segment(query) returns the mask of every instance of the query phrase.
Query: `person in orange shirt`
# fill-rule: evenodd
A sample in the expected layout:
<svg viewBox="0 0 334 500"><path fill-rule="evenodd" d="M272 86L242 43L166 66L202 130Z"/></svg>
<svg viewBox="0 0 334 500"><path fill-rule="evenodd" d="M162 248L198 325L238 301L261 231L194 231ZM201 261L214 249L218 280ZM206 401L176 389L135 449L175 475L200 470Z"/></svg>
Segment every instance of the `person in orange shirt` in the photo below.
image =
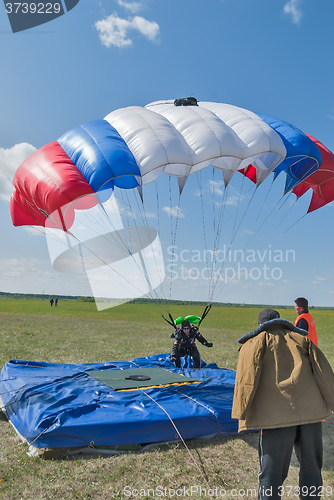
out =
<svg viewBox="0 0 334 500"><path fill-rule="evenodd" d="M314 320L312 316L308 310L308 299L300 297L295 300L295 309L298 315L298 316L294 324L297 327L305 330L309 332L308 336L316 346L318 346L318 342L315 324Z"/></svg>

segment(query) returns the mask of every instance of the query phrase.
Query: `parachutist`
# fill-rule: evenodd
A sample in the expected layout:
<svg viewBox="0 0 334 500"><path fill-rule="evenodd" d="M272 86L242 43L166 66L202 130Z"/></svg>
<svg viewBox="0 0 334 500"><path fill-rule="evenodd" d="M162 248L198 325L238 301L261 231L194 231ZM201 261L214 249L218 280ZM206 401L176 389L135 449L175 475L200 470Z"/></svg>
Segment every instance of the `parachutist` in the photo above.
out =
<svg viewBox="0 0 334 500"><path fill-rule="evenodd" d="M189 355L194 359L195 367L196 368L200 369L201 365L201 359L200 354L194 342L197 340L202 344L207 347L211 348L213 344L208 342L200 333L198 327L191 325L189 321L185 320L182 323L181 328L178 328L172 335L175 339L172 350L172 360L177 368L181 368L181 362L180 358Z"/></svg>

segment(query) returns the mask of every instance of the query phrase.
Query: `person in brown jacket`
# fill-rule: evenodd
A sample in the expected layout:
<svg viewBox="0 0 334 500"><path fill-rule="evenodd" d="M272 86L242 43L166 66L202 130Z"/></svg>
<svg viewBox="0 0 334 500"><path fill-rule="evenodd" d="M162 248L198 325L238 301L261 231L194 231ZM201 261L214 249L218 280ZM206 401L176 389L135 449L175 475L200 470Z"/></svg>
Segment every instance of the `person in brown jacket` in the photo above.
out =
<svg viewBox="0 0 334 500"><path fill-rule="evenodd" d="M260 430L259 449L260 468L259 481L259 499L279 500L284 494L283 482L287 478L293 447L300 464L299 487L294 490L294 494L304 500L321 498L322 494L322 421L331 417L334 410L334 373L324 354L307 336L307 332L280 318L279 313L272 309L264 309L259 315L259 327L238 340L242 345L238 360L232 413L232 417L239 420L239 432L255 429Z"/></svg>

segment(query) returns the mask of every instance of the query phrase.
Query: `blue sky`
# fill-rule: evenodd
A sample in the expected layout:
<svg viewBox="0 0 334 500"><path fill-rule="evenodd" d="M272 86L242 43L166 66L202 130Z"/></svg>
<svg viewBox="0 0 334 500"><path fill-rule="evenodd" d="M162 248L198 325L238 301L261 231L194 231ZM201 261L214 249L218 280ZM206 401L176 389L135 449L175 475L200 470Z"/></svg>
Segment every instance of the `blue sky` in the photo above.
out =
<svg viewBox="0 0 334 500"><path fill-rule="evenodd" d="M51 265L45 235L30 228L13 228L8 210L12 179L16 169L26 156L79 124L103 117L115 109L132 105L143 106L156 100L192 96L203 101L224 102L283 119L318 139L334 152L333 48L334 42L332 27L334 8L332 0L157 0L131 2L112 0L80 0L79 4L67 14L51 22L25 32L12 34L4 7L0 7L1 94L0 143L0 202L2 233L0 260L0 291L84 295L92 295L87 275L69 275L55 271ZM292 194L281 207L284 179L279 176L273 185L269 178L259 188L250 202L254 187L238 173L225 194L229 211L224 214L220 246L221 251L229 249L234 220L239 234L233 241L233 250L240 250L237 261L232 254L233 265L228 280L217 284L214 300L228 302L291 304L297 296L306 296L314 306L334 306L333 223L333 203L305 217L310 198L308 193L296 203ZM171 257L167 249L175 242L179 277L172 285L172 297L207 301L209 283L201 273L206 264L199 256L205 249L210 250L215 227L213 221L218 219L213 197L223 196L222 178L207 171L188 180L181 198L177 236L174 242L167 231L161 233L166 268ZM179 204L176 185L172 188L173 204L169 201L168 179L160 179L159 188L162 227L169 228L168 211ZM149 186L144 199L148 215L154 213L155 188ZM252 277L238 276L237 271L240 262ZM167 272L166 295L171 289ZM260 212L266 222L257 233L261 223ZM181 280L181 261L185 269Z"/></svg>

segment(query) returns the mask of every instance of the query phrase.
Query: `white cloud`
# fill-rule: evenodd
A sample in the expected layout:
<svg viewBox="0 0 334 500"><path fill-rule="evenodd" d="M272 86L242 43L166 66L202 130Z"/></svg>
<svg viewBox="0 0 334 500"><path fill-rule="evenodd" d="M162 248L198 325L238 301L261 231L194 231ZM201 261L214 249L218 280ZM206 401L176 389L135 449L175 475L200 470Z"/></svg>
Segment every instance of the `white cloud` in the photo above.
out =
<svg viewBox="0 0 334 500"><path fill-rule="evenodd" d="M118 4L122 7L134 14L138 13L143 7L143 4L140 2L126 2L122 0L118 0Z"/></svg>
<svg viewBox="0 0 334 500"><path fill-rule="evenodd" d="M31 258L24 258L0 259L0 265L1 279L21 280L32 279L33 276L34 281L47 281L54 278L50 269L50 263L41 259L29 257Z"/></svg>
<svg viewBox="0 0 334 500"><path fill-rule="evenodd" d="M56 272L52 267L49 260L35 257L19 257L14 258L0 259L0 289L10 292L35 293L42 293L64 295L92 295L87 278L85 274L66 274Z"/></svg>
<svg viewBox="0 0 334 500"><path fill-rule="evenodd" d="M237 195L232 195L227 198L225 202L226 205L239 206L241 203L245 198L244 196L236 194Z"/></svg>
<svg viewBox="0 0 334 500"><path fill-rule="evenodd" d="M224 193L224 192L221 188L223 184L223 182L221 181L213 181L209 180L209 184L211 192L218 195L223 195Z"/></svg>
<svg viewBox="0 0 334 500"><path fill-rule="evenodd" d="M132 31L137 31L150 41L154 41L157 39L159 32L159 25L153 21L149 21L140 16L136 16L132 18L124 19L118 17L117 14L112 14L106 18L95 23L95 27L99 33L99 37L103 45L104 45L108 48L112 46L123 48L132 46L133 42L128 36L128 33Z"/></svg>
<svg viewBox="0 0 334 500"><path fill-rule="evenodd" d="M12 182L15 172L21 163L28 157L36 151L35 147L29 144L25 143L16 144L16 145L9 149L0 148L0 199L7 201L9 201L13 191L13 187Z"/></svg>
<svg viewBox="0 0 334 500"><path fill-rule="evenodd" d="M302 16L303 15L300 6L302 0L289 0L284 6L283 11L285 14L290 15L293 23L295 24L299 24Z"/></svg>
<svg viewBox="0 0 334 500"><path fill-rule="evenodd" d="M329 281L330 278L328 277L320 276L316 276L314 280L311 282L315 285L322 284L328 281Z"/></svg>
<svg viewBox="0 0 334 500"><path fill-rule="evenodd" d="M171 207L166 207L168 206L164 207L163 208L163 209L169 216L183 218L185 217L185 215L182 210L179 206Z"/></svg>
<svg viewBox="0 0 334 500"><path fill-rule="evenodd" d="M145 217L148 219L156 218L156 213L152 212L145 212Z"/></svg>

